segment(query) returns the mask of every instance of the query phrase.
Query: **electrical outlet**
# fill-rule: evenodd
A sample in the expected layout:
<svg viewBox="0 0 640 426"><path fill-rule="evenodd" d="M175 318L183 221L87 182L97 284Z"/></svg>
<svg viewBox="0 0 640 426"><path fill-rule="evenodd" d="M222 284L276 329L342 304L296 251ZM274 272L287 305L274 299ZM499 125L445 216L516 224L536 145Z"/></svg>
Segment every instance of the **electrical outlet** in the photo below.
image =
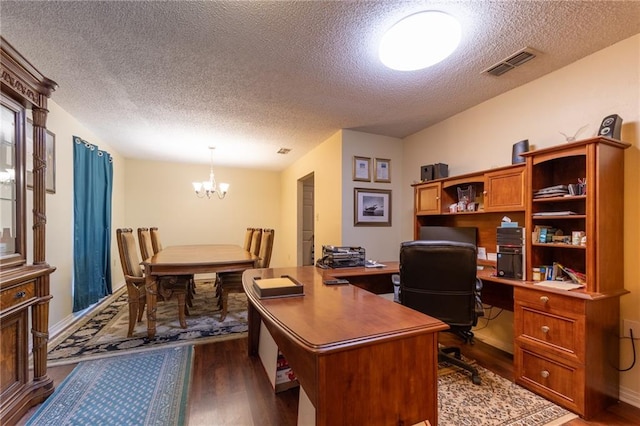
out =
<svg viewBox="0 0 640 426"><path fill-rule="evenodd" d="M626 319L623 322L623 337L631 337L630 334L630 328L633 332L633 335L635 339L636 339L640 338L640 322Z"/></svg>

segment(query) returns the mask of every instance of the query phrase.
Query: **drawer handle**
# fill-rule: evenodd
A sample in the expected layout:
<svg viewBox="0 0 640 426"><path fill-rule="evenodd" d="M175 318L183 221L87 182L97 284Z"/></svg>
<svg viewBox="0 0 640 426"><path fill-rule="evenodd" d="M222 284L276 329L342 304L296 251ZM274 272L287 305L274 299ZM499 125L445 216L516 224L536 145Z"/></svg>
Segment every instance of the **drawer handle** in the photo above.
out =
<svg viewBox="0 0 640 426"><path fill-rule="evenodd" d="M544 378L548 378L550 374L549 371L545 370L541 371L541 376Z"/></svg>
<svg viewBox="0 0 640 426"><path fill-rule="evenodd" d="M546 334L547 333L549 332L550 328L547 326L542 326L541 329L542 332Z"/></svg>
<svg viewBox="0 0 640 426"><path fill-rule="evenodd" d="M547 296L541 296L540 299L541 302L545 304L548 303L549 299L549 297Z"/></svg>
<svg viewBox="0 0 640 426"><path fill-rule="evenodd" d="M19 291L21 292L17 292L14 297L16 299L20 299L25 297L26 296L26 292L24 291Z"/></svg>

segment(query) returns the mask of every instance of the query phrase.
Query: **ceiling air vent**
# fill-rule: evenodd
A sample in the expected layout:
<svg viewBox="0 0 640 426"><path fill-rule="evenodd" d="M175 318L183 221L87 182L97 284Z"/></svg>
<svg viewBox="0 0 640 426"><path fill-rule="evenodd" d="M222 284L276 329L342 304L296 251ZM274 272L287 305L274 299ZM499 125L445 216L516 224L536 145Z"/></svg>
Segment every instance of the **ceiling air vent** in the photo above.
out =
<svg viewBox="0 0 640 426"><path fill-rule="evenodd" d="M279 154L288 154L291 150L292 149L281 147L283 148L281 148L276 152Z"/></svg>
<svg viewBox="0 0 640 426"><path fill-rule="evenodd" d="M505 59L487 69L482 72L495 76L499 76L511 70L516 67L522 65L537 56L531 48L524 48Z"/></svg>

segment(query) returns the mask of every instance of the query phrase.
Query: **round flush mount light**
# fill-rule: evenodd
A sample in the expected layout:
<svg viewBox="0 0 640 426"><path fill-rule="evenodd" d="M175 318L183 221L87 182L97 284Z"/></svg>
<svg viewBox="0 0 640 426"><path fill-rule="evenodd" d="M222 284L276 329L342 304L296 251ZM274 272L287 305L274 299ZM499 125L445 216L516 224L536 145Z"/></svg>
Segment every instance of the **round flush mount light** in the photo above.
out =
<svg viewBox="0 0 640 426"><path fill-rule="evenodd" d="M392 69L402 71L411 71L426 68L440 62L450 55L457 47L461 38L461 27L458 21L450 15L437 11L425 11L414 14L402 19L389 29L382 38L379 50L379 57L383 64Z"/></svg>

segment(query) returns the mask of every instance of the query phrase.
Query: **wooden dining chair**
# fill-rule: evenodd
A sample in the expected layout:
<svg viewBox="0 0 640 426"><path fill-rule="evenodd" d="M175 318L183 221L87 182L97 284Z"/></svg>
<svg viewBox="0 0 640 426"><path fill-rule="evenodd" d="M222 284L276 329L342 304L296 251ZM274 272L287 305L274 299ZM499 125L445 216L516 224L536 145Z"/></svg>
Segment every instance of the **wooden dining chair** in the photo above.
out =
<svg viewBox="0 0 640 426"><path fill-rule="evenodd" d="M163 247L161 241L158 227L151 227L150 230L151 240L154 254L155 254L162 250Z"/></svg>
<svg viewBox="0 0 640 426"><path fill-rule="evenodd" d="M218 306L221 310L221 317L220 321L223 321L226 317L228 309L228 295L233 292L243 292L242 279L242 272L233 272L231 273L220 274L219 286L221 291L218 301ZM256 268L267 268L269 267L272 254L275 229L264 229L261 233L260 249L256 263Z"/></svg>
<svg viewBox="0 0 640 426"><path fill-rule="evenodd" d="M248 227L246 230L245 235L243 246L243 247L246 251L250 251L253 233L255 228Z"/></svg>
<svg viewBox="0 0 640 426"><path fill-rule="evenodd" d="M259 254L262 236L263 230L260 228L254 228L252 235L252 237L250 247L248 251L250 251L253 255L258 256Z"/></svg>
<svg viewBox="0 0 640 426"><path fill-rule="evenodd" d="M151 257L162 249L162 246L159 239L158 228L138 228L138 238L142 259L147 259ZM193 305L193 298L195 294L195 283L193 275L182 275L175 278L178 280L186 280L189 291L186 296L186 300L187 306L192 307ZM154 241L154 235L156 236ZM164 276L163 279L167 279Z"/></svg>
<svg viewBox="0 0 640 426"><path fill-rule="evenodd" d="M117 242L119 251L119 255L126 284L129 310L128 338L132 336L136 321L141 322L146 302L146 296L145 281L137 254L136 244L132 229L128 228L122 228L116 230Z"/></svg>
<svg viewBox="0 0 640 426"><path fill-rule="evenodd" d="M157 283L157 296L160 301L167 301L175 297L178 302L178 315L181 327L186 329L186 316L189 315L188 306L192 306L191 282L193 279L193 275L177 275L175 276L160 276L156 277ZM141 256L145 261L154 255L151 238L151 234L149 228L137 228L138 239Z"/></svg>

